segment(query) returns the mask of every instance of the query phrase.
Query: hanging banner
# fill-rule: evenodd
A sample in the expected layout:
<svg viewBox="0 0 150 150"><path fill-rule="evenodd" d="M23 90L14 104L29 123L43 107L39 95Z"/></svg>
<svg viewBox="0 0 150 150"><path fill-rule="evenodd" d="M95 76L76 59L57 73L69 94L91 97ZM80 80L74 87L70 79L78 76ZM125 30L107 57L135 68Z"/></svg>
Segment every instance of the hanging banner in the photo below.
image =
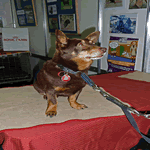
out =
<svg viewBox="0 0 150 150"><path fill-rule="evenodd" d="M110 39L109 43L108 60L108 72L112 72L129 71L133 71L134 69L136 58L137 49L138 45L138 39L136 38L117 37L115 37L111 36Z"/></svg>

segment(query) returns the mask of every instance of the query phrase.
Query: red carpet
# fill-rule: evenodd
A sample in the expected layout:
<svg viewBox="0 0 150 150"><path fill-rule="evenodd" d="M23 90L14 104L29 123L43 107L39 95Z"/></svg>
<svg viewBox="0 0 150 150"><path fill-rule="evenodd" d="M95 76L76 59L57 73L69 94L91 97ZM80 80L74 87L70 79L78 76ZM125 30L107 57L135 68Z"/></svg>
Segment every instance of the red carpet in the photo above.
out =
<svg viewBox="0 0 150 150"><path fill-rule="evenodd" d="M8 130L4 130L0 132L0 143L3 143L3 149L6 150L83 150L122 150L129 149L137 145L140 139L140 135L135 131L127 120L125 116L118 116L116 117L108 117L100 118L85 120L73 120L62 123L42 125L29 128L21 129ZM141 131L147 135L148 130L150 127L150 121L143 118L135 118L139 119L137 121Z"/></svg>
<svg viewBox="0 0 150 150"><path fill-rule="evenodd" d="M133 80L131 79L122 78L118 77L118 76L129 73L129 72L124 71L126 72L113 73L94 76L90 77L97 85L101 87L112 95L129 104L133 107L139 111L150 111L150 84L149 82Z"/></svg>
<svg viewBox="0 0 150 150"><path fill-rule="evenodd" d="M118 116L114 117L102 117L93 119L83 120L72 120L62 123L51 124L41 125L33 127L21 129L12 129L4 130L0 131L0 144L3 144L2 147L5 150L67 150L120 150L125 150L141 148L142 145L146 149L150 149L150 145L145 142L141 140L141 137L129 123L125 116ZM108 92L113 95L130 104L137 109L142 111L145 110L150 110L148 92L150 88L150 83L143 82L126 79L118 78L118 75L124 74L127 72L122 72L120 73L115 73L107 74L96 76L91 77L95 83L104 88ZM149 130L150 126L150 120L140 117L135 116L138 126L142 133L147 134Z"/></svg>

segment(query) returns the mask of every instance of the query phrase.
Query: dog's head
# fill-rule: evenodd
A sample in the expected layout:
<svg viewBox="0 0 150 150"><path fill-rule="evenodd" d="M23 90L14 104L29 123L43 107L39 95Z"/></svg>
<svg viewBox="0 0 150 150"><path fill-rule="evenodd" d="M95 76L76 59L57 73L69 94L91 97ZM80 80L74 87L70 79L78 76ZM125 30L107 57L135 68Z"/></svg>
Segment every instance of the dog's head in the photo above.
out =
<svg viewBox="0 0 150 150"><path fill-rule="evenodd" d="M71 69L76 70L84 70L89 68L93 62L93 60L99 59L103 57L105 54L107 49L103 47L99 47L95 45L99 37L100 32L98 31L94 32L89 35L84 39L69 39L62 31L58 30L55 31L56 37L56 51L57 57L59 56L62 63L62 64Z"/></svg>

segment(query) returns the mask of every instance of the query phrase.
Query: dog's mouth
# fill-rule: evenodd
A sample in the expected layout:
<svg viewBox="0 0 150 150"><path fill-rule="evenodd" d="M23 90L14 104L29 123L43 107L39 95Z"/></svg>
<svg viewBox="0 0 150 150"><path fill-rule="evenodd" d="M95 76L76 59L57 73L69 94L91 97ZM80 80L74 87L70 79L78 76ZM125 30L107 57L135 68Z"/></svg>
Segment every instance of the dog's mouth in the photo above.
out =
<svg viewBox="0 0 150 150"><path fill-rule="evenodd" d="M106 53L106 52L102 54L97 56L89 56L85 58L93 60L101 59Z"/></svg>

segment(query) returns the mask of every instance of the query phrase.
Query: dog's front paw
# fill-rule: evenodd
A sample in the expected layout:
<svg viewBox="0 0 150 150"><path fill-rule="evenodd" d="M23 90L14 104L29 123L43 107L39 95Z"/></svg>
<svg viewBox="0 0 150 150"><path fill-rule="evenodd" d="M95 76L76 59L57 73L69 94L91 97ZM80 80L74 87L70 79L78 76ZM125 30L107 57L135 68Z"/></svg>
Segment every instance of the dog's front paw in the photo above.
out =
<svg viewBox="0 0 150 150"><path fill-rule="evenodd" d="M57 115L57 111L47 111L45 112L46 116L50 116L52 119L52 117Z"/></svg>
<svg viewBox="0 0 150 150"><path fill-rule="evenodd" d="M70 104L72 108L74 108L79 110L80 109L88 108L86 105L77 103L78 102L74 102Z"/></svg>

